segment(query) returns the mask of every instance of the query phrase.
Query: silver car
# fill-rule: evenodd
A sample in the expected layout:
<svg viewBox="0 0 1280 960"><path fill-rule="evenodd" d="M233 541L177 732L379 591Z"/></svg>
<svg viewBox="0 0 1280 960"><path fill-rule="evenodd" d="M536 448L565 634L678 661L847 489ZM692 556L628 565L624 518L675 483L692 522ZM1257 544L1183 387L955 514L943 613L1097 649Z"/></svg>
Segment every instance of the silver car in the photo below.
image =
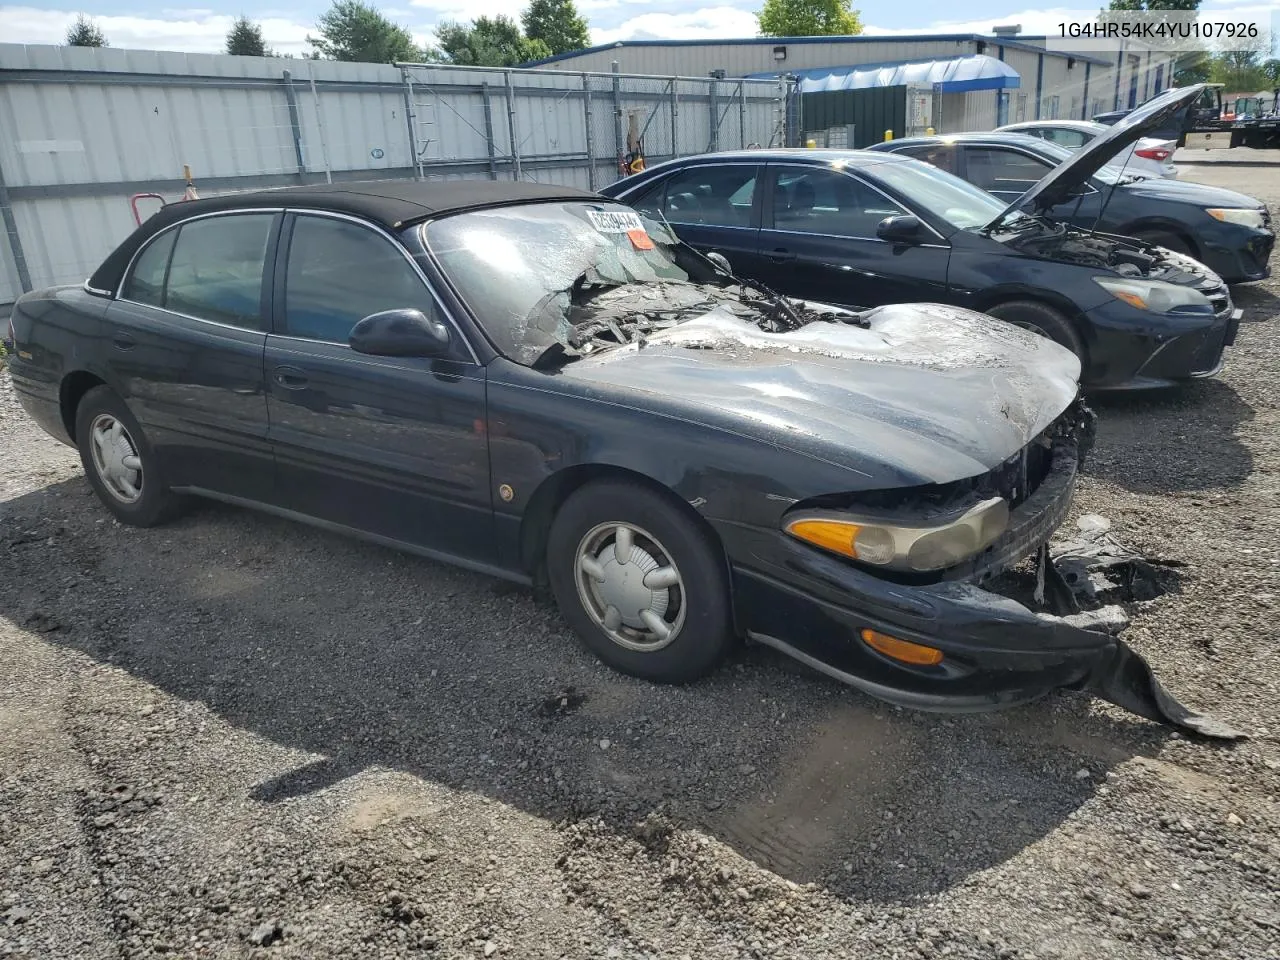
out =
<svg viewBox="0 0 1280 960"><path fill-rule="evenodd" d="M1126 173L1155 178L1177 179L1178 173L1171 160L1177 144L1173 141L1151 138L1142 138L1109 162L1109 166L1124 167ZM1074 120L1038 120L1010 124L996 128L998 132L1015 132L1036 137L1073 150L1078 149L1109 129L1106 125L1092 121Z"/></svg>

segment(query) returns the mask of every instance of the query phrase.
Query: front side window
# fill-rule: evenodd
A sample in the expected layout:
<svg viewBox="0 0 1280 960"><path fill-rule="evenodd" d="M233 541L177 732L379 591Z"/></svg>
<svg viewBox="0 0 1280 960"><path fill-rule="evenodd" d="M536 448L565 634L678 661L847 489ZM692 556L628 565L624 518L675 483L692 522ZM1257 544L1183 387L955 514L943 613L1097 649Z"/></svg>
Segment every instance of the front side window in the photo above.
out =
<svg viewBox="0 0 1280 960"><path fill-rule="evenodd" d="M1053 168L1051 164L1018 151L991 147L968 147L966 153L967 179L974 184L990 192L1023 193L1040 180Z"/></svg>
<svg viewBox="0 0 1280 960"><path fill-rule="evenodd" d="M365 227L349 221L325 217L299 216L295 222L290 240L285 288L284 333L292 336L337 343L347 343L352 327L367 315L393 309L417 309L431 317L436 311L434 301L417 273L395 243Z"/></svg>
<svg viewBox="0 0 1280 960"><path fill-rule="evenodd" d="M262 282L266 252L270 237L274 214L231 214L190 221L179 228L169 267L163 302L164 308L193 317L253 330L265 329L261 308Z"/></svg>
<svg viewBox="0 0 1280 960"><path fill-rule="evenodd" d="M844 237L875 238L878 224L886 218L907 213L903 208L861 181L845 174L823 169L782 170L777 173L774 184L774 225L776 229Z"/></svg>
<svg viewBox="0 0 1280 960"><path fill-rule="evenodd" d="M894 192L910 199L916 207L959 229L977 229L993 221L1005 208L1005 203L968 182L925 163L909 162L879 164L869 169L868 175L872 175Z"/></svg>
<svg viewBox="0 0 1280 960"><path fill-rule="evenodd" d="M957 151L955 145L950 143L928 143L901 148L894 152L923 161L949 173L957 173L956 157Z"/></svg>
<svg viewBox="0 0 1280 960"><path fill-rule="evenodd" d="M164 306L164 283L178 230L172 229L167 231L148 245L138 257L134 264L133 269L122 290L122 297L135 302L160 307Z"/></svg>
<svg viewBox="0 0 1280 960"><path fill-rule="evenodd" d="M748 164L698 166L676 173L667 180L663 211L667 219L673 223L747 227L751 226L751 218L758 167Z"/></svg>

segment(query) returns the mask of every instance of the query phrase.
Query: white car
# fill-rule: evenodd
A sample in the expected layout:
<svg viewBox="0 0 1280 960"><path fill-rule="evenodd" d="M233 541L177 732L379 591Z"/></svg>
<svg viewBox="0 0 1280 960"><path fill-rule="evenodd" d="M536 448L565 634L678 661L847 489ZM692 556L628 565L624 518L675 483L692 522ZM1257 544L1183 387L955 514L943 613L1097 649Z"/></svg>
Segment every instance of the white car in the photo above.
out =
<svg viewBox="0 0 1280 960"><path fill-rule="evenodd" d="M1173 141L1143 137L1109 162L1107 166L1124 167L1125 173L1154 178L1177 179L1178 173L1171 160L1177 144ZM998 132L1013 132L1037 137L1072 150L1078 149L1111 128L1103 124L1091 121L1073 120L1039 120L1010 124L996 128Z"/></svg>

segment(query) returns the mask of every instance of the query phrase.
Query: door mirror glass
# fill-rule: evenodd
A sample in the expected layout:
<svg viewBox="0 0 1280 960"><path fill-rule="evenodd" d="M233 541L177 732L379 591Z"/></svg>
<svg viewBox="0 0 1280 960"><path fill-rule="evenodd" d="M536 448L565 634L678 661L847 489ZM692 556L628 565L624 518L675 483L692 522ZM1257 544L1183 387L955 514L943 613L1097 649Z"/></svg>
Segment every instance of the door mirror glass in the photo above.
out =
<svg viewBox="0 0 1280 960"><path fill-rule="evenodd" d="M430 319L418 309L407 308L383 311L366 317L357 323L350 333L349 344L354 351L369 355L397 357L431 357L440 356L447 352L450 342L449 330L441 321Z"/></svg>
<svg viewBox="0 0 1280 960"><path fill-rule="evenodd" d="M898 215L884 218L877 227L877 236L884 240L897 243L909 243L918 241L921 233L921 224L918 218L912 215Z"/></svg>

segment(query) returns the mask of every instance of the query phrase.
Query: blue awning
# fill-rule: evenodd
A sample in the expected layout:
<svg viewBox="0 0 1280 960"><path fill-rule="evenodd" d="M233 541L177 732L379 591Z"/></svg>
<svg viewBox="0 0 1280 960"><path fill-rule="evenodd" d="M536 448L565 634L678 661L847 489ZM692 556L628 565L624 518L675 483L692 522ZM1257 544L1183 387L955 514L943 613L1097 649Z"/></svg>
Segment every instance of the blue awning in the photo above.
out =
<svg viewBox="0 0 1280 960"><path fill-rule="evenodd" d="M789 72L799 78L799 92L804 93L898 86L933 87L937 85L945 93L1016 88L1020 86L1020 75L1005 62L989 56L974 54L941 59L808 69ZM752 74L749 78L778 76L779 73Z"/></svg>

